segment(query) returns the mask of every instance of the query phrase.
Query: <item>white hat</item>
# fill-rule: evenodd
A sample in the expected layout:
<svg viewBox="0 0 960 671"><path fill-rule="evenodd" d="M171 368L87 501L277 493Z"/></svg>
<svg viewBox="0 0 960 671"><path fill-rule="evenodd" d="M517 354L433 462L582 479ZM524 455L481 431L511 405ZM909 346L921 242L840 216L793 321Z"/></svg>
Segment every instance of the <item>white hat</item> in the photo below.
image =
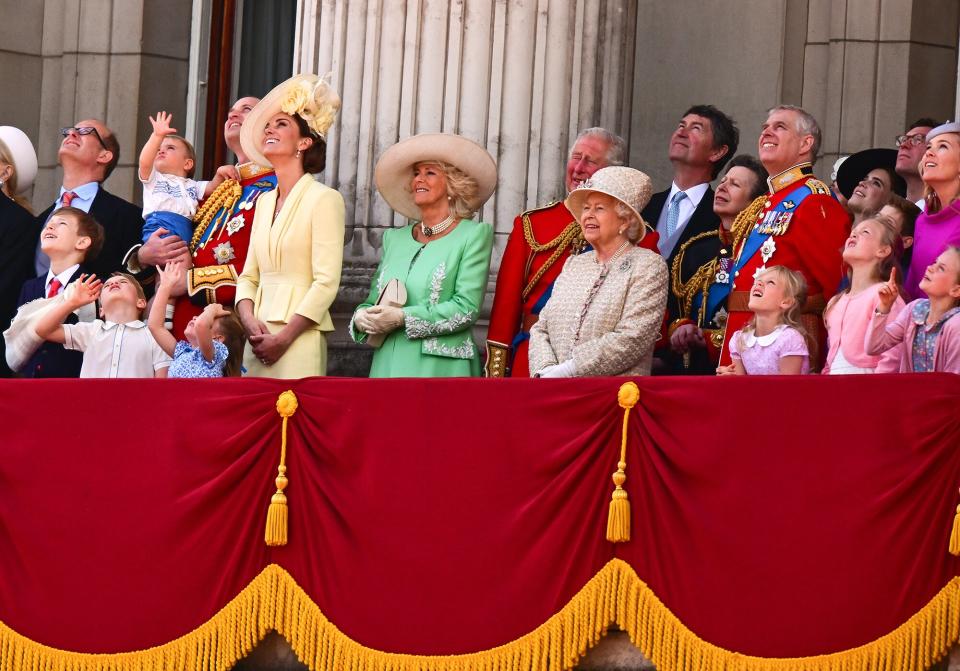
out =
<svg viewBox="0 0 960 671"><path fill-rule="evenodd" d="M35 148L26 134L18 128L10 126L0 126L0 147L10 156L16 176L18 193L22 193L26 191L32 186L37 174L38 162Z"/></svg>
<svg viewBox="0 0 960 671"><path fill-rule="evenodd" d="M294 76L275 87L248 113L241 128L240 135L241 146L248 159L264 166L271 165L268 159L263 155L262 150L265 127L270 118L280 112L298 116L306 122L312 133L325 141L327 132L334 121L341 104L340 97L333 89L328 80L329 75L322 78L314 74L300 74Z"/></svg>
<svg viewBox="0 0 960 671"><path fill-rule="evenodd" d="M492 195L497 183L497 168L493 157L480 145L459 135L442 133L430 133L412 136L388 148L379 159L375 171L375 182L378 190L393 210L411 219L418 220L423 219L419 207L415 204L410 186L413 174L413 166L419 163L443 162L454 166L477 182L478 190L476 197L467 203L471 210L476 210Z"/></svg>
<svg viewBox="0 0 960 671"><path fill-rule="evenodd" d="M640 213L648 203L652 194L652 184L650 179L644 172L625 166L610 166L598 170L587 180L583 182L569 194L564 203L579 224L582 214L583 203L591 193L601 193L612 197L630 209L640 222L640 239L646 234L646 226Z"/></svg>

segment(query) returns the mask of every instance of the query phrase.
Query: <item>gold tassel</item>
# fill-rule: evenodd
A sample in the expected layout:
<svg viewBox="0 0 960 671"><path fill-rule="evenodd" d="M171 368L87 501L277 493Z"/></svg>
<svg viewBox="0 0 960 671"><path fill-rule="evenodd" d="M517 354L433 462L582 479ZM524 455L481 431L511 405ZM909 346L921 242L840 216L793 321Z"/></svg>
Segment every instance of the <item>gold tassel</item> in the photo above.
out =
<svg viewBox="0 0 960 671"><path fill-rule="evenodd" d="M623 384L620 388L618 394L618 405L624 409L620 458L617 465L617 471L611 476L615 486L610 504L607 524L606 537L609 542L626 542L630 540L631 517L630 505L627 492L623 488L626 478L625 472L626 464L626 451L628 435L628 423L630 411L639 400L639 390L636 384L631 381Z"/></svg>
<svg viewBox="0 0 960 671"><path fill-rule="evenodd" d="M280 394L275 407L282 418L281 449L281 456L278 468L278 475L275 481L277 491L272 497L269 505L265 531L265 543L269 546L283 546L287 544L288 538L288 511L287 498L284 491L288 484L288 479L286 475L286 466L287 424L288 420L296 411L298 407L297 397L290 389Z"/></svg>
<svg viewBox="0 0 960 671"><path fill-rule="evenodd" d="M949 546L949 552L956 556L960 556L960 505L958 505L953 523Z"/></svg>

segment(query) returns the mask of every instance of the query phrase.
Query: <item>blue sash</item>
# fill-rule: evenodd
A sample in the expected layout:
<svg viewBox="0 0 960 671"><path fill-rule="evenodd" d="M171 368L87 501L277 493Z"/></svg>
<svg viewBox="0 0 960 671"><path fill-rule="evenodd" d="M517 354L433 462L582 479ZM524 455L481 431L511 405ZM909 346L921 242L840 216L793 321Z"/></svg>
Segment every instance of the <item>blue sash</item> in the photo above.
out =
<svg viewBox="0 0 960 671"><path fill-rule="evenodd" d="M750 234L742 247L732 271L731 287L736 275L759 250L765 241L774 235L779 235L786 231L794 212L805 198L813 193L809 186L805 183L789 193L777 206L765 211L763 219L755 224ZM783 231L779 233L775 232L778 227L783 227Z"/></svg>

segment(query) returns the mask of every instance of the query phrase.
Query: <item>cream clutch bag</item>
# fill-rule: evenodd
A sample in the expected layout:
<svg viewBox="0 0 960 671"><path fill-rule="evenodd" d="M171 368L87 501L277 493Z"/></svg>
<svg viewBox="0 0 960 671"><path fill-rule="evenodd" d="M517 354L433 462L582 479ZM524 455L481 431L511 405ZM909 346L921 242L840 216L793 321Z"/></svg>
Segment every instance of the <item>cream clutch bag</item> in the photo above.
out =
<svg viewBox="0 0 960 671"><path fill-rule="evenodd" d="M382 290L375 304L378 306L389 306L401 308L407 303L407 292L403 283L397 279L391 279ZM367 338L366 342L373 347L379 348L389 334L370 334Z"/></svg>

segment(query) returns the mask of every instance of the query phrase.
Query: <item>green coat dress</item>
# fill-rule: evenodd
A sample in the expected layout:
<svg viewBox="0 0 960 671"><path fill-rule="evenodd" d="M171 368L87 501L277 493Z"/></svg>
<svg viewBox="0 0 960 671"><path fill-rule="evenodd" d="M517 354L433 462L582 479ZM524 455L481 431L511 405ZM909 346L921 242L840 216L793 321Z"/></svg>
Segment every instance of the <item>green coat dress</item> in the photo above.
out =
<svg viewBox="0 0 960 671"><path fill-rule="evenodd" d="M455 377L478 376L481 370L478 350L472 336L472 327L478 317L486 289L493 239L493 227L489 224L463 219L450 234L423 245L413 237L414 225L387 230L383 239L383 256L366 299L356 310L371 307L388 281L395 278L403 282L407 291L404 326L391 333L374 355L369 377ZM355 342L365 342L368 335L357 330L351 318L350 333Z"/></svg>

